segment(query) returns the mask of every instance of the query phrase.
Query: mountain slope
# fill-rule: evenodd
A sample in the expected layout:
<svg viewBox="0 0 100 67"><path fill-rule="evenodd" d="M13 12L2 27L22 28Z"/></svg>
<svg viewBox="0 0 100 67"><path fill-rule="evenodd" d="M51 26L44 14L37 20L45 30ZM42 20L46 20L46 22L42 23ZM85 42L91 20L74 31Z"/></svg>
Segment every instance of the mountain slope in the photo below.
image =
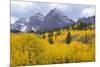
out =
<svg viewBox="0 0 100 67"><path fill-rule="evenodd" d="M60 10L54 9L50 11L46 16L43 22L45 24L42 24L41 31L51 31L57 29L63 28L70 25L76 23L74 21L70 19L61 12L59 11Z"/></svg>
<svg viewBox="0 0 100 67"><path fill-rule="evenodd" d="M11 24L11 30L15 30L22 31L23 29L27 24L27 22L25 18L21 18L18 20L13 24Z"/></svg>
<svg viewBox="0 0 100 67"><path fill-rule="evenodd" d="M36 13L36 14L30 17L29 22L27 25L27 27L26 31L30 31L33 30L35 32L39 30L41 26L43 19L44 21L44 16L40 13Z"/></svg>
<svg viewBox="0 0 100 67"><path fill-rule="evenodd" d="M90 16L92 17L89 17L85 18L87 17L81 18L79 18L78 22L82 22L88 24L93 23L91 24L95 24L95 16Z"/></svg>

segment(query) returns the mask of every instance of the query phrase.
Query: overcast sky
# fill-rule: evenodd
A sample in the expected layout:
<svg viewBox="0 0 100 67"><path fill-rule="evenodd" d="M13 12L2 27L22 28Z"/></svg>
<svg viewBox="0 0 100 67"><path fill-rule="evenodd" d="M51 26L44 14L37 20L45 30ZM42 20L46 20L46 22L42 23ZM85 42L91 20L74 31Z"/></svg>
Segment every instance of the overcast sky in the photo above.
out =
<svg viewBox="0 0 100 67"><path fill-rule="evenodd" d="M22 1L24 2L20 1L11 1L11 23L13 23L20 18L26 18L28 21L28 18L36 13L40 12L44 15L45 15L51 10L55 8L59 10L63 13L68 17L74 20L78 20L77 19L82 17L86 17L90 16L95 15L95 6L93 5L83 5L69 4L62 4L52 3L48 3L34 2L28 2Z"/></svg>

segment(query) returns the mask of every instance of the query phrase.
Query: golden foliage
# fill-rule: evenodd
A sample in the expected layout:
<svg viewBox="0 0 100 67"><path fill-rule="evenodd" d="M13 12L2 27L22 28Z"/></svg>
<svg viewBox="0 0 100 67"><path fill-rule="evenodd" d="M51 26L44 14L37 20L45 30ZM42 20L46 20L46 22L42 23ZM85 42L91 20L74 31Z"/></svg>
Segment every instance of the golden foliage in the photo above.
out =
<svg viewBox="0 0 100 67"><path fill-rule="evenodd" d="M45 34L45 39L44 39L39 35L37 35L33 33L11 33L11 67L13 67L23 65L28 65L45 64L50 64L63 63L80 62L91 61L95 61L95 32L94 30L80 31L76 31L70 30L72 37L72 41L68 46L65 42L66 34L69 32L65 30L63 31L61 31L61 35L60 35L56 37L55 36L56 32L54 32L53 41L54 39L54 44L49 44L48 41L48 33ZM86 34L88 35L88 39L87 43L84 43L84 38Z"/></svg>

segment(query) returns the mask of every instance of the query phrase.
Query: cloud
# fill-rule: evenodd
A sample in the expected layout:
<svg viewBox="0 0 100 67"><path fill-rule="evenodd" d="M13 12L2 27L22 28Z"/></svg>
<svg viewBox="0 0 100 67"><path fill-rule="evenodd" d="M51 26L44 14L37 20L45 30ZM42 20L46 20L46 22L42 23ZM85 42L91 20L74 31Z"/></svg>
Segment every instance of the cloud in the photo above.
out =
<svg viewBox="0 0 100 67"><path fill-rule="evenodd" d="M11 24L16 23L14 22L18 20L18 18L12 17L11 17Z"/></svg>
<svg viewBox="0 0 100 67"><path fill-rule="evenodd" d="M57 7L58 4L49 4L49 6L54 8Z"/></svg>
<svg viewBox="0 0 100 67"><path fill-rule="evenodd" d="M95 9L93 8L86 8L82 10L82 16L85 16L86 17L95 15Z"/></svg>
<svg viewBox="0 0 100 67"><path fill-rule="evenodd" d="M68 5L63 5L65 4L61 5L63 4L58 4L54 3L56 4L52 3L48 5L52 8L56 8L61 9L68 8Z"/></svg>
<svg viewBox="0 0 100 67"><path fill-rule="evenodd" d="M21 9L25 9L27 7L33 6L33 3L31 2L24 2L16 1L12 1L11 4L11 6L16 6L20 8Z"/></svg>
<svg viewBox="0 0 100 67"><path fill-rule="evenodd" d="M41 12L45 17L49 12L49 11L55 8L62 12L63 13L70 18L73 19L77 20L78 18L82 17L86 17L90 16L95 15L95 6L89 5L91 6L87 5L79 5L69 4L65 4L51 3L47 3L33 2L19 1L11 1L11 16L15 18L13 18L12 19L12 23L13 23L15 19L16 21L16 18L28 18L33 15L36 13ZM26 20L29 21L28 19Z"/></svg>
<svg viewBox="0 0 100 67"><path fill-rule="evenodd" d="M35 5L34 4L33 2L25 2L21 1L23 2L19 1L12 1L11 4L11 15L16 16L21 16L19 17L24 16L26 16L24 15L30 12L30 9L32 12L33 9L31 8Z"/></svg>

